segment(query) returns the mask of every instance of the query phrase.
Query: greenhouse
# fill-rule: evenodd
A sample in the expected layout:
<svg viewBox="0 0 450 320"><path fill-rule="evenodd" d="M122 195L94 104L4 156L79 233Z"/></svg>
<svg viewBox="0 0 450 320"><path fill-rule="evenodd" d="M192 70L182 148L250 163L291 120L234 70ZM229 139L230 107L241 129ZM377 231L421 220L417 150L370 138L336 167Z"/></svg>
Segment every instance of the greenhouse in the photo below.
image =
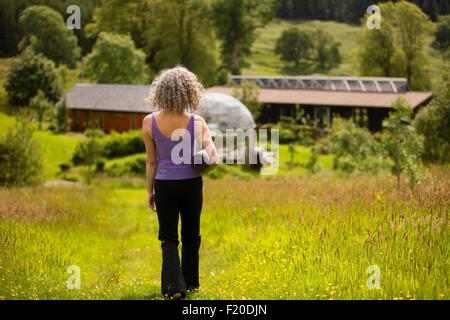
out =
<svg viewBox="0 0 450 320"><path fill-rule="evenodd" d="M227 129L246 129L255 127L255 122L250 112L245 105L235 98L229 95L220 93L206 93L203 99L202 105L199 113L206 121L211 128L216 128L223 132Z"/></svg>

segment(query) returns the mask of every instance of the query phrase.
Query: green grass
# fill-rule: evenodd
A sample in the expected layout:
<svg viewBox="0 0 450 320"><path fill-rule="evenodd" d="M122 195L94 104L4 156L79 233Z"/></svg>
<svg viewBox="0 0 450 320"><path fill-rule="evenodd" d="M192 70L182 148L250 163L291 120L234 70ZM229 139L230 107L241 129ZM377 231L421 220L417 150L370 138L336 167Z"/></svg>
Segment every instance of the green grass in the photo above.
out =
<svg viewBox="0 0 450 320"><path fill-rule="evenodd" d="M40 149L42 153L44 169L43 178L47 180L56 178L59 171L59 165L63 162L70 162L73 153L78 142L85 137L81 134L74 133L62 134L55 134L51 132L42 130L35 131L34 136L40 145ZM0 135L4 135L8 130L14 126L15 120L13 116L10 116L0 112Z"/></svg>
<svg viewBox="0 0 450 320"><path fill-rule="evenodd" d="M189 296L190 299L450 299L448 271L449 257L448 213L450 208L449 170L438 169L430 172L427 179L413 194L405 187L395 192L395 180L390 176L341 178L318 175L307 177L277 177L270 179L255 178L248 180L206 180L204 188L204 209L202 215L202 234L200 280L202 290ZM0 280L0 299L160 299L159 286L161 259L156 215L147 209L145 188L109 188L92 186L83 189L61 188L42 188L0 189ZM71 264L81 267L81 290L69 290L66 286L66 270ZM381 268L381 290L370 290L366 287L367 275L366 270L372 264Z"/></svg>
<svg viewBox="0 0 450 320"><path fill-rule="evenodd" d="M47 299L94 299L109 297L115 299L138 298L137 294L145 294L141 298L153 293L152 298L159 297L155 280L157 273L155 262L159 256L157 252L157 241L149 227L149 217L142 204L138 207L137 194L132 191L122 190L115 192L90 188L84 190L64 189L12 190L13 195L8 191L2 190L2 196L9 201L1 206L2 215L0 222L2 255L0 253L0 298ZM5 211L11 212L9 205L14 197L24 197L24 192L28 203L22 206L23 211L32 210L40 216L57 218L36 220L25 214L18 217L9 215ZM68 290L65 282L68 276L66 272L70 265L76 265L81 268L82 290ZM42 201L52 202L52 206L42 205ZM58 206L64 200L65 206ZM33 196L31 192L40 192Z"/></svg>
<svg viewBox="0 0 450 320"><path fill-rule="evenodd" d="M309 21L295 21L277 20L267 25L265 28L258 30L258 36L252 48L252 54L247 60L249 66L243 69L243 74L248 75L289 75L312 74L347 75L345 76L356 75L356 72L353 67L352 56L352 50L357 47L357 36L361 29L360 27L331 21L319 21L315 20ZM331 70L320 70L313 67L305 65L297 71L284 62L274 53L274 49L277 39L281 36L282 32L291 27L297 27L302 30L313 30L318 28L333 35L335 40L341 43L340 51L342 58L342 62L340 66Z"/></svg>
<svg viewBox="0 0 450 320"><path fill-rule="evenodd" d="M305 167L307 164L311 156L311 148L306 147L298 145L294 146L295 153L294 151L293 163L291 163L291 155L289 152L289 145L280 145L279 155L280 157L280 163L279 174L286 175L302 175L306 173ZM318 155L318 163L321 170L328 171L332 169L332 165L333 155Z"/></svg>
<svg viewBox="0 0 450 320"><path fill-rule="evenodd" d="M59 164L66 162L70 162L76 146L85 136L78 134L56 134L45 131L36 131L34 136L41 146L41 149L43 153L44 175L44 179L51 179L56 177L59 171Z"/></svg>

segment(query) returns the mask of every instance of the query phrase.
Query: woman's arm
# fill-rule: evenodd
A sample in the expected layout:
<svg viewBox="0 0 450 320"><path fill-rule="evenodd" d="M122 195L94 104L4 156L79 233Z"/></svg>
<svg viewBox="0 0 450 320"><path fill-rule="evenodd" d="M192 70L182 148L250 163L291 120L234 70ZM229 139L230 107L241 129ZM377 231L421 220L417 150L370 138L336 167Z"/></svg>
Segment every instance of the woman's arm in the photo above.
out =
<svg viewBox="0 0 450 320"><path fill-rule="evenodd" d="M218 152L213 142L210 130L209 129L206 122L203 118L201 118L202 122L202 130L201 128L202 136L202 149L207 151L208 155L211 160L210 164L203 170L202 169L202 173L207 173L215 169L219 163L219 161L220 161Z"/></svg>
<svg viewBox="0 0 450 320"><path fill-rule="evenodd" d="M156 169L157 161L156 150L154 142L151 134L152 130L152 115L149 115L144 118L142 128L143 135L146 151L146 157L147 155L146 164L146 176L148 196L149 196L148 201L149 208L156 212L154 196L154 184Z"/></svg>

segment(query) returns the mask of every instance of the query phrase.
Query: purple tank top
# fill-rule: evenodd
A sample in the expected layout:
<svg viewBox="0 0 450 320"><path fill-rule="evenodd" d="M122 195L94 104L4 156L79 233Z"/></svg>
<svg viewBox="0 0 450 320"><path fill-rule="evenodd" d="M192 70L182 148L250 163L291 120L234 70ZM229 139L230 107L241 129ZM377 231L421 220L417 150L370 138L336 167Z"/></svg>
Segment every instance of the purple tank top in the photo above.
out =
<svg viewBox="0 0 450 320"><path fill-rule="evenodd" d="M164 136L158 127L155 118L155 113L152 114L152 135L156 147L157 161L157 165L155 179L162 180L179 180L195 178L201 176L200 170L189 163L182 163L178 164L173 162L171 157L173 148L178 145L181 141L172 141L171 139ZM180 155L190 159L192 154L194 153L194 115L192 112L188 124L187 131L190 135L190 147L191 154L187 155L183 155L183 150L180 151Z"/></svg>

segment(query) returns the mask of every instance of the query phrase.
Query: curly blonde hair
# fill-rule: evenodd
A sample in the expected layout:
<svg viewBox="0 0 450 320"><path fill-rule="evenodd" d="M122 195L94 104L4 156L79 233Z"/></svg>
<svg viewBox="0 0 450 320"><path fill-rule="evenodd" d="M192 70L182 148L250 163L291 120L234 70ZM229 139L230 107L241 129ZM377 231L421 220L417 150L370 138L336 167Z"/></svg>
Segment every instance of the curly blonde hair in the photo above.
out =
<svg viewBox="0 0 450 320"><path fill-rule="evenodd" d="M154 80L151 85L149 99L148 99L151 105L158 110L167 110L176 112L191 111L199 110L204 91L203 85L197 79L196 75L183 66L176 66L176 67L162 71Z"/></svg>

